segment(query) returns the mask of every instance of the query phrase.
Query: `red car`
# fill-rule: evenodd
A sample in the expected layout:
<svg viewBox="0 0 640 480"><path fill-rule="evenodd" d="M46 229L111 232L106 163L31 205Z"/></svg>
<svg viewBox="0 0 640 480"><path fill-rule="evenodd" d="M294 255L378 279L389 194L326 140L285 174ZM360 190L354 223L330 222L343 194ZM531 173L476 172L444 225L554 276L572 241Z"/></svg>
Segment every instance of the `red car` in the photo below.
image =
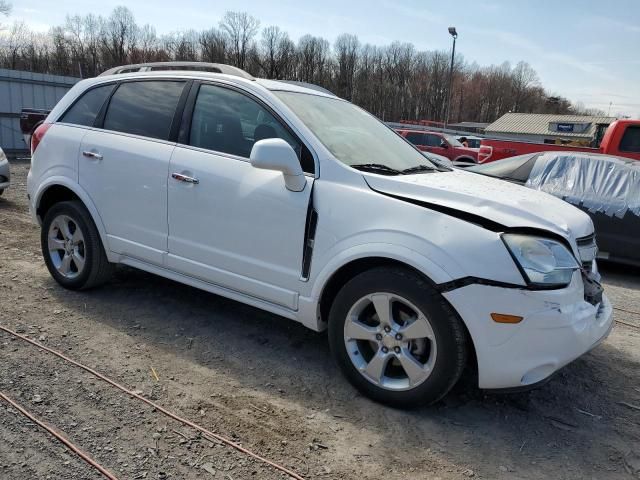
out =
<svg viewBox="0 0 640 480"><path fill-rule="evenodd" d="M479 149L473 148L465 147L452 135L429 131L402 129L397 129L397 133L416 146L419 150L434 153L446 157L453 162L477 163Z"/></svg>

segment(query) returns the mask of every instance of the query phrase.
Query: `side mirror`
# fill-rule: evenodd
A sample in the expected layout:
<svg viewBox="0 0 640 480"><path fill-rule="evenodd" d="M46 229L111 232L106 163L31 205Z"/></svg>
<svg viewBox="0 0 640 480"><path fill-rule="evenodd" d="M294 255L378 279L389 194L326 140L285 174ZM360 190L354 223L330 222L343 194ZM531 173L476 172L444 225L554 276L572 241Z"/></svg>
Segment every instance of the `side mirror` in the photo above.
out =
<svg viewBox="0 0 640 480"><path fill-rule="evenodd" d="M445 148L445 149L449 147L448 143L443 140L442 142L441 140L440 146L441 148Z"/></svg>
<svg viewBox="0 0 640 480"><path fill-rule="evenodd" d="M258 141L253 146L250 156L250 161L253 167L261 169L280 171L284 177L286 188L292 191L298 192L303 190L306 184L306 179L297 156L294 150L285 140L278 138L271 138Z"/></svg>

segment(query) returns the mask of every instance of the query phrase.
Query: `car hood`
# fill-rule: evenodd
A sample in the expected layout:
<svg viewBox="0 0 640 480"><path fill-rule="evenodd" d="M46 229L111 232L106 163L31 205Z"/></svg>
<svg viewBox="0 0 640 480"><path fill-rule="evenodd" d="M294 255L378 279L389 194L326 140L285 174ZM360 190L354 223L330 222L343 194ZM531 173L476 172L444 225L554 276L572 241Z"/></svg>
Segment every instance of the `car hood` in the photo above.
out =
<svg viewBox="0 0 640 480"><path fill-rule="evenodd" d="M509 228L532 228L550 231L569 239L579 238L593 233L593 225L589 216L575 207L553 196L504 181L458 170L447 172L399 176L386 176L364 173L365 180L374 191L396 197L423 203L449 211L461 212L461 218L466 214L483 218L495 224Z"/></svg>

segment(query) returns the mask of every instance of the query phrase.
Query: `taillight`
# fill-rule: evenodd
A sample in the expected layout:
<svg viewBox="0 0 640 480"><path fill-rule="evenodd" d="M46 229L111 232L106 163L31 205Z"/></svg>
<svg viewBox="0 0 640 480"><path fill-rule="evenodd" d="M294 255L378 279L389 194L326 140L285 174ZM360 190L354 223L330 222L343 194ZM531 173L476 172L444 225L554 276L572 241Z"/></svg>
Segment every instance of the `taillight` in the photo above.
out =
<svg viewBox="0 0 640 480"><path fill-rule="evenodd" d="M489 146L480 146L480 148L478 154L478 163L482 163L486 161L491 157L492 153L493 147Z"/></svg>
<svg viewBox="0 0 640 480"><path fill-rule="evenodd" d="M39 144L42 140L45 134L52 124L48 123L42 123L36 128L31 137L31 155L33 156Z"/></svg>

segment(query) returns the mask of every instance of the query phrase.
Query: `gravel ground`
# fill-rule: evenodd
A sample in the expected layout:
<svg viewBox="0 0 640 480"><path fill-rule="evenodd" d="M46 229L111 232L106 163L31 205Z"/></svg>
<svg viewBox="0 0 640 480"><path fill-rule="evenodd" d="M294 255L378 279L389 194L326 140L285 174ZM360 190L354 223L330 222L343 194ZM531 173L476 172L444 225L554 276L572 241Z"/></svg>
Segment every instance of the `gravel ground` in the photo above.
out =
<svg viewBox="0 0 640 480"><path fill-rule="evenodd" d="M404 412L380 406L357 394L343 379L330 357L325 335L313 333L300 325L241 304L132 269L120 268L110 285L88 292L70 292L59 287L50 277L41 258L38 228L29 221L25 188L28 163L12 163L13 186L0 197L0 324L23 333L105 374L183 416L309 478L342 479L548 479L640 479L640 386L637 373L640 359L640 270L602 265L605 287L615 306L616 319L631 325L618 324L605 343L570 365L539 390L515 395L493 395L462 384L436 406ZM63 361L5 333L0 333L0 391L55 427L121 479L280 479L286 476L229 447L210 440ZM101 475L0 399L0 479L94 479Z"/></svg>

